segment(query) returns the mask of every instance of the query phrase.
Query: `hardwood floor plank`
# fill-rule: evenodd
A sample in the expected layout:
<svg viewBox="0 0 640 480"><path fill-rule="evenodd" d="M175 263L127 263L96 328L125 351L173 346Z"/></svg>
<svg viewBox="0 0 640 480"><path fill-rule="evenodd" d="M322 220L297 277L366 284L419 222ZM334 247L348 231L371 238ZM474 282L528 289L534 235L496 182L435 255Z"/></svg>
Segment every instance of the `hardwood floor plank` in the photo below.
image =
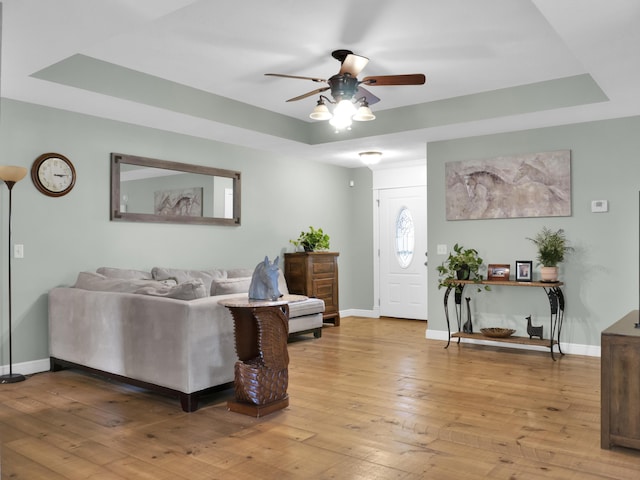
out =
<svg viewBox="0 0 640 480"><path fill-rule="evenodd" d="M320 339L302 336L289 344L289 408L258 419L227 411L226 402L233 397L232 389L206 397L199 410L190 414L182 412L178 400L73 370L33 375L24 382L0 387L0 462L3 479L178 479L202 480L221 479L388 479L415 480L425 478L446 479L634 479L640 467L640 451L621 448L600 450L600 359L567 355L553 362L548 353L470 344L445 346L444 342L425 339L426 323L389 318L375 319L345 317L339 327L326 327Z"/></svg>
<svg viewBox="0 0 640 480"><path fill-rule="evenodd" d="M36 462L29 458L23 456L4 443L1 453L2 461L0 464L0 473L2 479L20 480L66 480L68 477L58 474L47 467Z"/></svg>

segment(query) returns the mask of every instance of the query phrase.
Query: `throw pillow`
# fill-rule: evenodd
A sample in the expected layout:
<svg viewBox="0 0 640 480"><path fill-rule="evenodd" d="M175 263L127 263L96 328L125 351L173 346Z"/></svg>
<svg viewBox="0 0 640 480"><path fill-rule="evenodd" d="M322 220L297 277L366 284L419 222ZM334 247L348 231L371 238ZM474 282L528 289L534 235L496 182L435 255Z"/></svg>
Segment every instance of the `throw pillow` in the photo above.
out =
<svg viewBox="0 0 640 480"><path fill-rule="evenodd" d="M144 271L132 269L126 269L110 267L101 267L96 270L97 273L105 276L111 278L134 279L152 279L151 272Z"/></svg>
<svg viewBox="0 0 640 480"><path fill-rule="evenodd" d="M134 279L112 278L96 273L88 272L79 272L74 288L87 290L126 293L135 293L135 291L146 286L161 287L165 286L161 283L153 280Z"/></svg>
<svg viewBox="0 0 640 480"><path fill-rule="evenodd" d="M219 279L226 278L226 272L223 270L214 269L202 270L192 270L158 267L154 267L151 272L153 280L158 280L175 279L178 284L192 280L201 280L205 287L206 291L210 291L212 281L215 279Z"/></svg>
<svg viewBox="0 0 640 480"><path fill-rule="evenodd" d="M236 268L227 270L226 271L226 278L233 279L231 278L247 277L251 278L255 269L243 268ZM278 282L278 286L280 293L284 295L289 294L288 286L285 279L283 270L280 268ZM231 293L241 293L239 292L228 292ZM213 284L212 286L212 296L213 294ZM248 287L246 291L248 293Z"/></svg>
<svg viewBox="0 0 640 480"><path fill-rule="evenodd" d="M173 286L164 286L160 287L148 286L139 289L134 293L184 300L192 300L207 297L207 291L203 283L199 280L189 280Z"/></svg>
<svg viewBox="0 0 640 480"><path fill-rule="evenodd" d="M212 295L220 295L236 293L248 293L251 281L251 277L240 277L236 278L216 280L212 282L210 294Z"/></svg>

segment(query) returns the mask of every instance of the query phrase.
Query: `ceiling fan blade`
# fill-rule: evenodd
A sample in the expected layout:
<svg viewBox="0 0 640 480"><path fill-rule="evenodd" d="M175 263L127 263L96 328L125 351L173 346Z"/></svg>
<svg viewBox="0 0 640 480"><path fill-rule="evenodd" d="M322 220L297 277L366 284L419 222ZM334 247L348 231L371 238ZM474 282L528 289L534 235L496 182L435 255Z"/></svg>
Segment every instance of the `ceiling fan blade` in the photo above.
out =
<svg viewBox="0 0 640 480"><path fill-rule="evenodd" d="M348 54L342 63L341 68L339 74L343 74L348 73L353 77L357 77L360 72L362 71L369 61L369 59L365 57L353 54Z"/></svg>
<svg viewBox="0 0 640 480"><path fill-rule="evenodd" d="M308 97L325 91L330 89L329 85L328 87L323 87L306 93L302 95L288 99L286 102L290 102L300 100Z"/></svg>
<svg viewBox="0 0 640 480"><path fill-rule="evenodd" d="M299 76L282 74L272 73L266 73L265 76L272 76L297 79L310 80L316 82L327 82L327 80L325 79L314 77Z"/></svg>
<svg viewBox="0 0 640 480"><path fill-rule="evenodd" d="M404 75L394 75L372 76L365 77L360 83L370 86L379 86L402 85L421 85L425 83L426 79L424 74L408 74Z"/></svg>
<svg viewBox="0 0 640 480"><path fill-rule="evenodd" d="M361 86L359 86L356 95L355 95L357 99L364 97L369 105L373 105L381 100L376 96Z"/></svg>

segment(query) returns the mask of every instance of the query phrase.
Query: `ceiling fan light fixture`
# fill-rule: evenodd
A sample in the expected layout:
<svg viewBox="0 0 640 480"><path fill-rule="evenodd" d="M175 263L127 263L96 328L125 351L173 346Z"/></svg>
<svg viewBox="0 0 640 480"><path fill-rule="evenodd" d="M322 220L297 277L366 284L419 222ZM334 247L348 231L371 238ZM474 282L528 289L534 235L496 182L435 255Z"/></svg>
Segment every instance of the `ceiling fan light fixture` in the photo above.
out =
<svg viewBox="0 0 640 480"><path fill-rule="evenodd" d="M353 117L353 120L358 121L371 121L376 118L366 101L363 102Z"/></svg>
<svg viewBox="0 0 640 480"><path fill-rule="evenodd" d="M324 102L322 98L320 98L317 103L309 117L315 120L330 120L333 116Z"/></svg>
<svg viewBox="0 0 640 480"><path fill-rule="evenodd" d="M357 111L352 101L344 99L345 100L340 100L334 109L334 116L347 117L351 118Z"/></svg>
<svg viewBox="0 0 640 480"><path fill-rule="evenodd" d="M352 118L356 112L355 106L351 100L345 100L338 101L338 103L334 109L333 116L329 122L335 128L337 132L345 129L350 129L352 122Z"/></svg>
<svg viewBox="0 0 640 480"><path fill-rule="evenodd" d="M368 151L366 152L360 152L359 155L362 162L366 165L373 165L378 164L382 157L382 152L376 151Z"/></svg>
<svg viewBox="0 0 640 480"><path fill-rule="evenodd" d="M336 130L336 132L346 129L350 129L352 124L352 120L351 116L335 115L329 120L329 124L333 126Z"/></svg>

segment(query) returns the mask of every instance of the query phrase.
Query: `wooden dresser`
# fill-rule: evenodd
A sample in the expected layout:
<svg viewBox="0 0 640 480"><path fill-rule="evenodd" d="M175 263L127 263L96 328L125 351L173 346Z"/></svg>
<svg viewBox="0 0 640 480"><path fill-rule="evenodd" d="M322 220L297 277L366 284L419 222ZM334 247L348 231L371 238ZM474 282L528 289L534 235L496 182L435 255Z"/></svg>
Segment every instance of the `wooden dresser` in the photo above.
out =
<svg viewBox="0 0 640 480"><path fill-rule="evenodd" d="M285 253L285 279L290 293L319 298L325 302L325 311L323 315L323 322L332 322L335 326L339 326L340 322L338 288L338 265L337 261L339 252L307 252Z"/></svg>
<svg viewBox="0 0 640 480"><path fill-rule="evenodd" d="M640 449L640 376L638 369L640 362L640 328L635 328L634 324L639 322L639 310L634 310L602 332L601 337L601 448L608 449L615 445L632 448Z"/></svg>

